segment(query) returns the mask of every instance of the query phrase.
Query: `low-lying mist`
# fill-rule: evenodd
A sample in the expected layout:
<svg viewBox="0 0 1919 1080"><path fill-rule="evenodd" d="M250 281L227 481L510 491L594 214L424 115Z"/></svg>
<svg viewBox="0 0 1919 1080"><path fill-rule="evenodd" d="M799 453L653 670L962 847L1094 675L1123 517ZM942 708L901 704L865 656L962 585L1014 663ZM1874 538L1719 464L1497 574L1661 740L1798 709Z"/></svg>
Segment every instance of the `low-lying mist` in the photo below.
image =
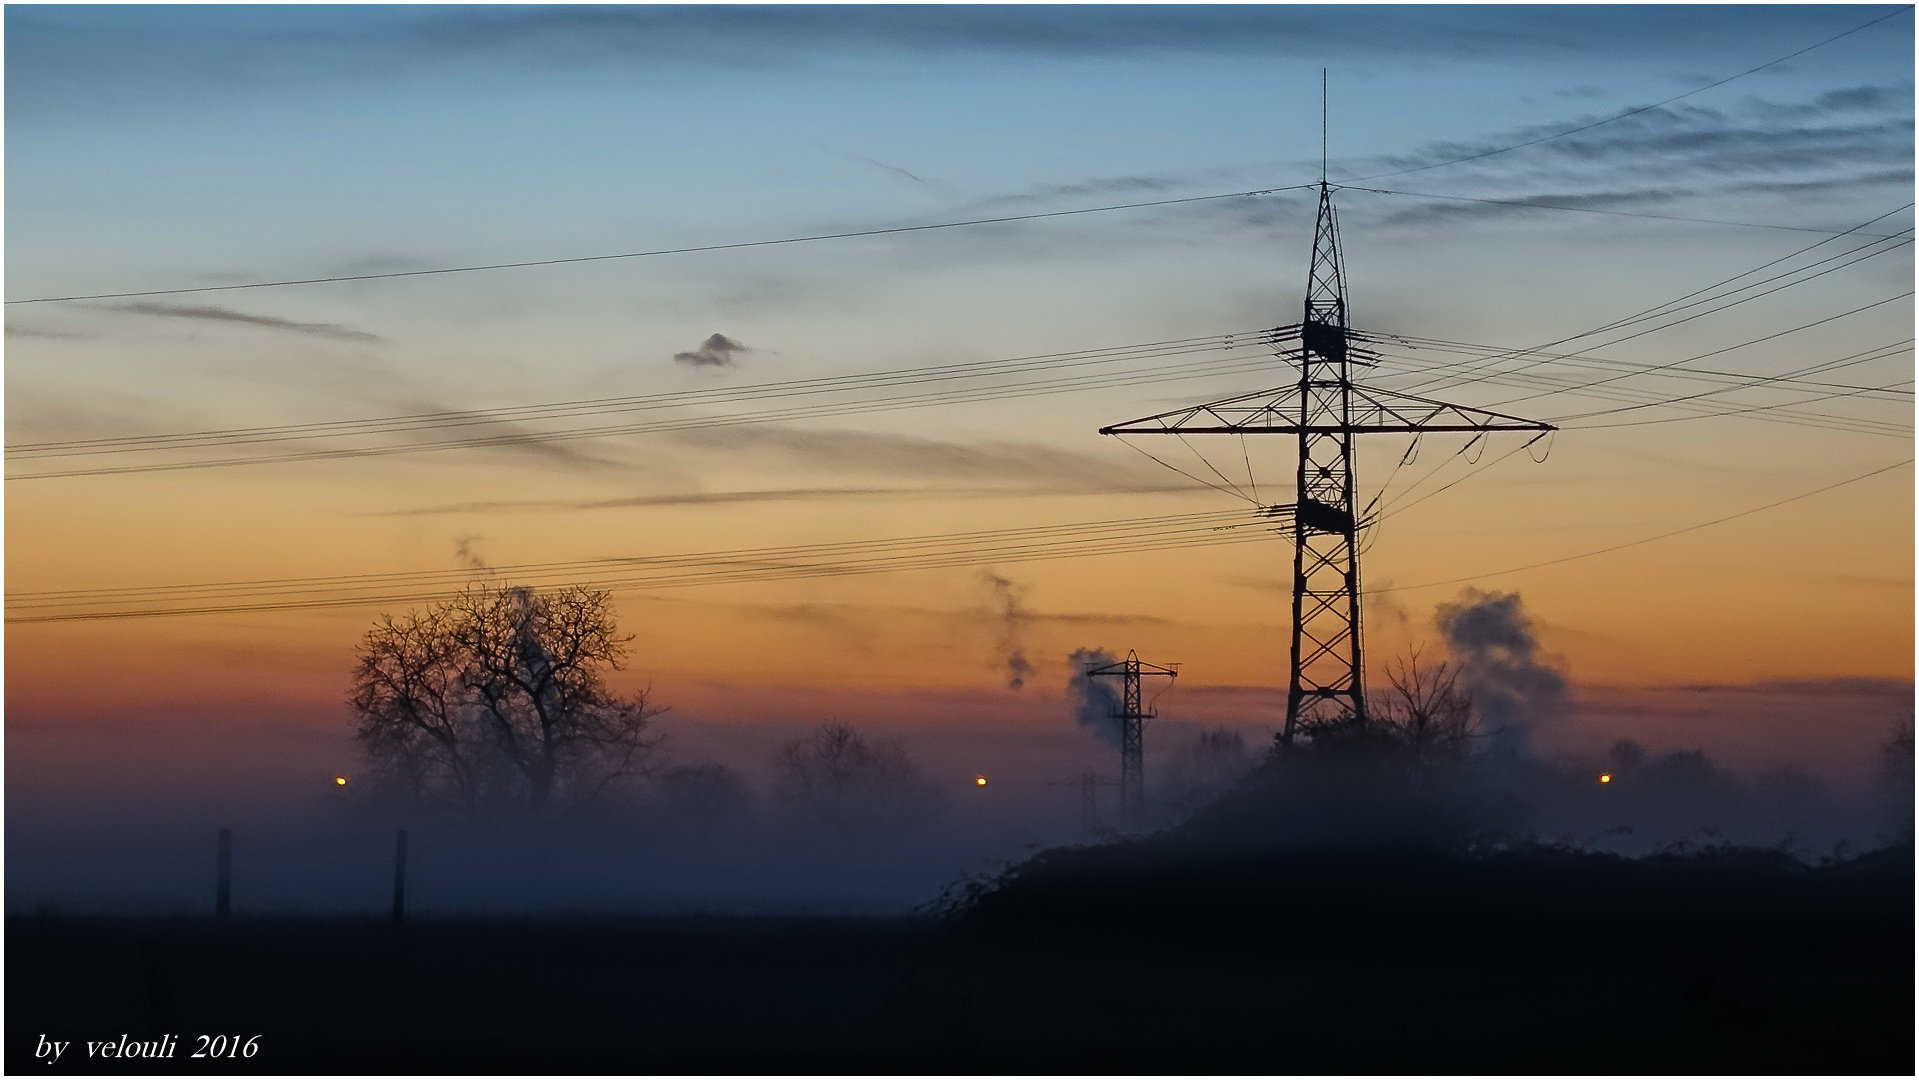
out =
<svg viewBox="0 0 1919 1080"><path fill-rule="evenodd" d="M657 720L662 741L636 784L591 806L544 820L423 805L376 791L360 774L350 723L329 708L252 724L216 723L178 711L142 717L12 717L8 719L6 897L9 912L205 913L213 906L216 832L232 829L234 910L383 915L391 903L395 832L408 831L407 909L423 914L545 912L903 914L930 904L956 879L989 875L1044 848L1100 843L1118 836L1115 749L1107 690L1072 674L1119 643L1090 643L1072 656L1019 673L1025 688L963 695L930 710L924 696L872 702L851 721L706 719L674 711ZM1809 860L1912 833L1911 686L1868 682L1635 690L1586 687L1542 658L1516 597L1468 595L1439 611L1440 647L1429 657L1389 664L1370 695L1383 722L1412 722L1390 675L1443 664L1474 711L1447 754L1420 749L1409 791L1471 809L1457 835L1636 854L1734 843L1779 848ZM1145 727L1147 807L1131 831L1175 830L1266 773L1284 695L1272 689L1205 686L1192 664ZM1364 788L1295 785L1294 797L1261 804L1241 827L1272 842L1344 842L1377 807Z"/></svg>

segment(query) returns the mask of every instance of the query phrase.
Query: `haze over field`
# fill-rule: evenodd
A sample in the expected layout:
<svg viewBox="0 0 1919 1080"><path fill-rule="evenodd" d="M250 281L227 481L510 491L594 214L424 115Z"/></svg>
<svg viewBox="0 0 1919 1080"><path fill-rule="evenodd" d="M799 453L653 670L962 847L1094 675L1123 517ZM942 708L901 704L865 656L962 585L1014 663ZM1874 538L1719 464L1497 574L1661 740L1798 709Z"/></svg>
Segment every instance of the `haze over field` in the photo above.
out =
<svg viewBox="0 0 1919 1080"><path fill-rule="evenodd" d="M1169 802L1207 775L1199 735L1222 727L1256 756L1284 719L1290 548L1252 509L1292 499L1292 439L1112 440L1099 426L1289 381L1253 332L1298 320L1320 170L1320 69L1355 328L1376 336L1376 385L1558 423L1552 440L1371 437L1360 454L1362 503L1383 490L1365 558L1370 679L1416 648L1472 666L1475 646L1440 609L1516 594L1531 663L1564 690L1513 746L1538 784L1584 785L1626 738L1688 794L1628 814L1536 796L1542 833L1644 846L1713 826L1758 842L1863 843L1888 829L1881 745L1912 712L1912 15L1883 7L741 8L11 7L7 12L7 904L126 908L204 905L214 828L237 829L245 905L323 910L379 907L392 827L416 829L422 906L905 910L960 874L1086 835L1075 776L1118 767L1098 724L1076 723L1069 657L1083 649L1181 666L1147 734L1148 783ZM552 838L492 836L363 797L346 698L358 643L374 622L473 583L611 587L631 655L613 685L667 707L657 770L721 764L738 783L740 817L689 825L643 787L631 812ZM780 748L831 718L899 745L940 796L917 831L853 840L806 831L780 797ZM418 277L415 271L779 240L986 219L1022 220L776 245ZM1668 303L1662 317L1589 333Z"/></svg>

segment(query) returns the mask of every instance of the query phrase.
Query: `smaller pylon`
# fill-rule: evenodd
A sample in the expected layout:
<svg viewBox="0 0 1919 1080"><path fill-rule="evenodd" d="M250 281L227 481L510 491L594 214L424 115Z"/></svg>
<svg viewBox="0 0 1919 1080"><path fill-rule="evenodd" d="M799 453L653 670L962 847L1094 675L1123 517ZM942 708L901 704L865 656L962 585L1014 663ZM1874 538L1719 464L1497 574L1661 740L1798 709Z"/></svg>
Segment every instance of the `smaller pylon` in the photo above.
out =
<svg viewBox="0 0 1919 1080"><path fill-rule="evenodd" d="M1137 826L1144 798L1143 753L1143 722L1158 715L1142 703L1141 678L1148 675L1177 678L1177 666L1163 667L1139 661L1136 652L1130 650L1125 660L1113 664L1087 669L1088 677L1119 676L1123 682L1121 707L1109 714L1121 724L1121 764L1119 788L1119 817L1122 828Z"/></svg>
<svg viewBox="0 0 1919 1080"><path fill-rule="evenodd" d="M1081 826L1086 833L1096 835L1103 831L1098 811L1098 787L1113 785L1118 782L1099 776L1095 769L1090 767L1072 780L1050 781L1047 786L1078 786L1081 790Z"/></svg>

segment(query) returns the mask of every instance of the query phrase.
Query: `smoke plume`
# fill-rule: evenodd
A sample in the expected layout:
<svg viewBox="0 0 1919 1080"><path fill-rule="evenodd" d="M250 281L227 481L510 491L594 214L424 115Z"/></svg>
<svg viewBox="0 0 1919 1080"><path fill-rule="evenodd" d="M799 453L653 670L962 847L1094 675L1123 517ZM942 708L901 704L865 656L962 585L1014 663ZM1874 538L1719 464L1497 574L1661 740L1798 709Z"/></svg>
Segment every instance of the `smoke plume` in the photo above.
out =
<svg viewBox="0 0 1919 1080"><path fill-rule="evenodd" d="M1100 648L1074 650L1068 658L1071 674L1067 685L1073 706L1075 723L1091 729L1103 739L1116 747L1120 744L1120 727L1113 715L1122 705L1106 682L1087 676L1087 669L1117 664L1119 658Z"/></svg>
<svg viewBox="0 0 1919 1080"><path fill-rule="evenodd" d="M1024 588L989 571L981 571L981 579L989 591L991 604L1000 624L997 648L1008 676L1008 688L1020 691L1026 679L1036 671L1025 655L1022 638L1024 625L1030 616L1023 606Z"/></svg>
<svg viewBox="0 0 1919 1080"><path fill-rule="evenodd" d="M1492 745L1492 761L1508 767L1526 753L1533 731L1566 713L1569 689L1562 674L1541 660L1531 622L1522 610L1519 594L1490 594L1468 589L1455 601L1439 604L1435 619L1452 657L1460 666L1462 681L1472 698Z"/></svg>
<svg viewBox="0 0 1919 1080"><path fill-rule="evenodd" d="M455 558L462 568L474 572L483 572L489 570L490 566L479 553L477 543L485 538L477 536L454 537L455 547Z"/></svg>

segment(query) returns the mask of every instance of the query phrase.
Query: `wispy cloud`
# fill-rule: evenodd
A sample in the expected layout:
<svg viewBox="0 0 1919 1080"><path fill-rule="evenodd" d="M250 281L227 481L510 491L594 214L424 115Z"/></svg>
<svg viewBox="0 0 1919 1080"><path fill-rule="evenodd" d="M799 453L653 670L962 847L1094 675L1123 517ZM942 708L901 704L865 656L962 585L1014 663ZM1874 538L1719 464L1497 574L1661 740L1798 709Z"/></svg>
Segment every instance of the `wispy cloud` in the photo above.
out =
<svg viewBox="0 0 1919 1080"><path fill-rule="evenodd" d="M258 315L213 306L183 305L147 302L106 305L111 310L158 317L240 324L339 340L377 342L385 340L378 335L338 324L301 322L272 316Z"/></svg>
<svg viewBox="0 0 1919 1080"><path fill-rule="evenodd" d="M7 324L4 329L6 338L62 340L75 340L84 338L88 335L67 332L51 331L11 324Z"/></svg>
<svg viewBox="0 0 1919 1080"><path fill-rule="evenodd" d="M503 68L574 71L595 66L673 79L716 70L754 71L892 54L947 57L1079 58L1188 53L1344 62L1381 56L1464 61L1615 58L1650 59L1685 65L1687 72L1735 70L1788 41L1818 40L1859 22L1857 9L1788 4L1769 8L1761 20L1742 7L1643 5L1624 18L1616 7L1592 6L1030 5L640 5L458 6L437 7L281 5L215 15L160 5L115 15L104 33L93 11L28 4L7 10L9 95L30 118L101 109L120 110L339 83L364 86L463 69L495 79ZM1891 21L1847 42L1886 51L1910 22Z"/></svg>
<svg viewBox="0 0 1919 1080"><path fill-rule="evenodd" d="M672 507L718 506L859 499L935 499L1051 497L1092 494L1189 494L1197 490L1193 485L1139 485L1123 486L1039 487L972 487L796 488L646 495L612 499L480 501L382 512L366 515L382 517L488 513L573 512Z"/></svg>
<svg viewBox="0 0 1919 1080"><path fill-rule="evenodd" d="M1117 465L1109 461L1040 444L991 441L964 443L885 433L756 425L675 432L666 437L693 449L708 452L733 452L836 471L942 479L1014 479L1053 484L1131 485L1147 480L1137 468Z"/></svg>
<svg viewBox="0 0 1919 1080"><path fill-rule="evenodd" d="M799 5L736 7L553 6L544 8L455 9L419 20L409 36L423 46L459 51L506 50L534 56L561 51L573 58L642 55L671 63L720 54L737 63L802 60L823 53L885 49L946 54L1077 56L1190 51L1313 57L1382 50L1409 54L1478 57L1497 53L1572 56L1613 53L1683 56L1738 48L1758 24L1749 18L1678 8L1648 8L1625 20L1609 9L1443 8L1164 6L1078 8L1070 5L993 7L931 6L820 7ZM1783 34L1837 30L1849 20L1830 13L1784 8L1766 21Z"/></svg>
<svg viewBox="0 0 1919 1080"><path fill-rule="evenodd" d="M1469 182L1482 190L1488 186L1535 191L1548 184L1572 189L1663 187L1666 197L1714 194L1743 181L1794 182L1844 180L1860 184L1897 182L1894 172L1912 167L1911 88L1866 86L1820 95L1809 101L1782 102L1751 97L1723 110L1688 103L1654 109L1582 132L1419 175L1424 184ZM1340 172L1350 176L1426 167L1540 139L1604 118L1602 113L1562 117L1553 121L1485 135L1479 140L1438 142L1408 153L1342 162ZM1382 187L1413 183L1412 175L1379 180Z"/></svg>
<svg viewBox="0 0 1919 1080"><path fill-rule="evenodd" d="M923 177L904 168L869 157L829 150L827 152L846 159L868 165L918 185L929 186L947 186L943 182Z"/></svg>

